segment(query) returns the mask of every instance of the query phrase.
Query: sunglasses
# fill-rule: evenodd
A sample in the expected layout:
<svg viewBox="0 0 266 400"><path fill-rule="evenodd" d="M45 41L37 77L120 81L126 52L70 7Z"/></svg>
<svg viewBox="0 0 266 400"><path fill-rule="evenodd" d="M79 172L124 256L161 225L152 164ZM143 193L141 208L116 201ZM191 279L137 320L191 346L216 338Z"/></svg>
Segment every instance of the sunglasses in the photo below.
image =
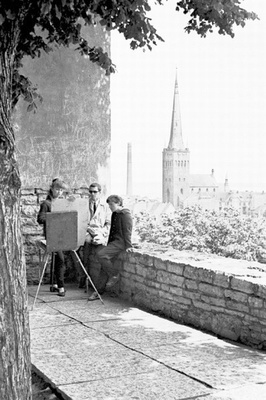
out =
<svg viewBox="0 0 266 400"><path fill-rule="evenodd" d="M95 191L89 190L89 193L92 193L90 194L94 193L98 193L98 191Z"/></svg>

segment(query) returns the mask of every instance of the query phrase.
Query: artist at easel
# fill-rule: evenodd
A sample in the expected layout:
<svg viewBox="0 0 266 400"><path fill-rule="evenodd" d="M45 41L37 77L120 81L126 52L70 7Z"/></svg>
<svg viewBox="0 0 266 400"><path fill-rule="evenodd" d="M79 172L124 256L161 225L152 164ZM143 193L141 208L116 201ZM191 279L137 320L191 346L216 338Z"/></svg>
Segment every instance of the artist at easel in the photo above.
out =
<svg viewBox="0 0 266 400"><path fill-rule="evenodd" d="M41 204L39 212L37 218L37 222L43 226L43 232L46 239L46 213L51 211L52 202L56 199L63 196L63 192L68 190L68 187L65 182L58 178L53 179L53 180L46 198ZM63 297L64 297L66 292L64 286L65 263L65 259L63 251L58 251L52 255L52 264L54 261L54 268L51 268L50 282L51 284L51 291L58 292L57 295ZM54 276L55 278L55 284L54 281Z"/></svg>

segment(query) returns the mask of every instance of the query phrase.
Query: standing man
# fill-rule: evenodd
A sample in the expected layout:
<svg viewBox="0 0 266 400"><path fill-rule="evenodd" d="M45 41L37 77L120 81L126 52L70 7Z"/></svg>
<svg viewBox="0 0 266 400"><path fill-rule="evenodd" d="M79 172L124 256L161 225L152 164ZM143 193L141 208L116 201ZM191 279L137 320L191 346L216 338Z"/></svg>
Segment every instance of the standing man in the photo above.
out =
<svg viewBox="0 0 266 400"><path fill-rule="evenodd" d="M43 226L43 233L46 240L46 214L51 211L53 201L60 197L66 197L62 195L64 191L68 191L69 189L65 182L58 178L53 179L53 180L46 198L41 204L39 212L37 218L37 222ZM58 251L53 254L54 260L54 272L52 268L51 269L52 273L50 277L51 288L49 289L53 292L58 292L58 296L64 297L66 292L64 286L65 262L65 257L63 251ZM55 276L55 284L54 282L54 278L53 273Z"/></svg>
<svg viewBox="0 0 266 400"><path fill-rule="evenodd" d="M111 214L107 204L101 197L101 185L98 183L92 183L89 187L89 215L87 231L83 251L83 263L88 273L91 277L93 281L97 278L99 267L97 268L98 261L96 255L105 245L106 247L110 226L110 222ZM81 273L79 285L80 288L85 287L86 277L83 270Z"/></svg>
<svg viewBox="0 0 266 400"><path fill-rule="evenodd" d="M112 195L107 198L106 202L108 203L109 207L112 212L110 233L107 246L103 246L97 254L97 256L101 265L100 275L96 283L96 287L100 295L103 294L105 290L111 288L119 281L120 275L112 261L119 254L124 251L128 252L132 250L132 245L131 241L133 221L129 209L123 207L123 199L117 195ZM94 291L87 301L91 301L99 299L98 293Z"/></svg>

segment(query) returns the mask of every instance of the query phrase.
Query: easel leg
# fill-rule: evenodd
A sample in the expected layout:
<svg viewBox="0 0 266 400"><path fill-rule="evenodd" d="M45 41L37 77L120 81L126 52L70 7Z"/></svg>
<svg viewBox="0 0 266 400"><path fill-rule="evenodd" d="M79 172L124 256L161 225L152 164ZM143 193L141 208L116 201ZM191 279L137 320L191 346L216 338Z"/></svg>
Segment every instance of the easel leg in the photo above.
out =
<svg viewBox="0 0 266 400"><path fill-rule="evenodd" d="M38 277L40 281L41 274L42 268L43 270L44 261L46 254L46 252L42 252L40 248L39 249L39 266Z"/></svg>
<svg viewBox="0 0 266 400"><path fill-rule="evenodd" d="M50 267L50 291L52 292L56 291L54 289L54 274L55 258L55 254L54 251L51 255L52 259Z"/></svg>
<svg viewBox="0 0 266 400"><path fill-rule="evenodd" d="M78 261L87 277L87 278L90 282L93 288L99 297L99 298L101 301L103 305L104 303L94 284L91 279L91 278L86 270L77 253L74 249L73 252L74 252L76 256Z"/></svg>
<svg viewBox="0 0 266 400"><path fill-rule="evenodd" d="M49 254L47 253L45 256L45 260L43 269L40 280L39 281L39 282L36 294L34 300L33 304L32 309L33 310L39 291L43 278L48 262L49 258Z"/></svg>

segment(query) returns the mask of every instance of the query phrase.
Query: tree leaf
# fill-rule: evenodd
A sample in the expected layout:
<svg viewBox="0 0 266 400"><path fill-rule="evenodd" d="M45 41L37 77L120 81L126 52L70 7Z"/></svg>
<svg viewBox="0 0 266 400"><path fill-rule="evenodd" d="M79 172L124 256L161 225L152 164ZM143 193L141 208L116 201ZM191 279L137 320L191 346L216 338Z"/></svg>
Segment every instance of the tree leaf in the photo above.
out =
<svg viewBox="0 0 266 400"><path fill-rule="evenodd" d="M32 104L29 104L27 108L27 112L31 112L34 108L34 103L30 103Z"/></svg>
<svg viewBox="0 0 266 400"><path fill-rule="evenodd" d="M1 13L0 16L0 25L2 25L4 23L5 19L5 18Z"/></svg>

